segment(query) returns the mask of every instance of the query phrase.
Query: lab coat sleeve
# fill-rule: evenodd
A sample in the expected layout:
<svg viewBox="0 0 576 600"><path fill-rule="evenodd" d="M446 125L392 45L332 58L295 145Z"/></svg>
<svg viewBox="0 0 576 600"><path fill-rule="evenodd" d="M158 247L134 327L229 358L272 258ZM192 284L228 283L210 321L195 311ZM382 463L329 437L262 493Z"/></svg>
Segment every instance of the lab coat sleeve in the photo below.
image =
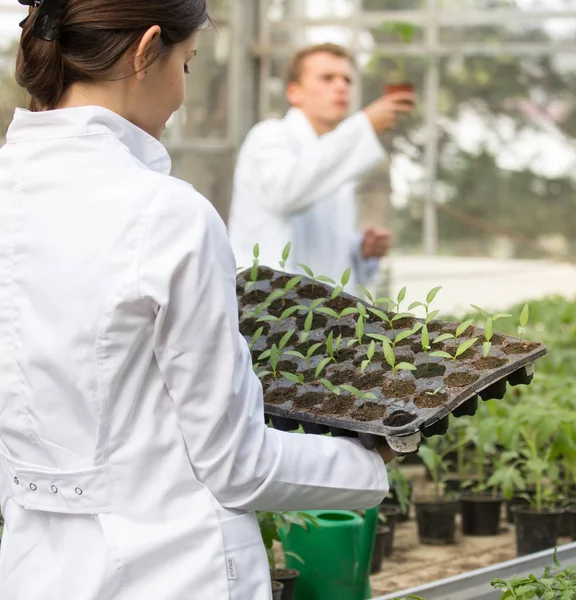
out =
<svg viewBox="0 0 576 600"><path fill-rule="evenodd" d="M364 173L385 160L385 153L367 116L361 111L341 123L335 130L320 137L317 141L297 149L292 146L282 122L264 122L252 131L247 142L247 153L250 166L250 176L257 179L262 193L257 195L264 210L283 216L294 216L338 191L342 185L358 178Z"/></svg>
<svg viewBox="0 0 576 600"><path fill-rule="evenodd" d="M249 349L238 329L235 263L223 223L209 203L186 185L177 194L155 200L149 211L142 247L138 278L141 297L155 313L155 357L178 415L182 434L193 472L224 507L235 509L272 511L321 508L361 508L377 505L388 491L386 468L379 455L362 447L356 440L280 432L265 426L261 383L253 372Z"/></svg>

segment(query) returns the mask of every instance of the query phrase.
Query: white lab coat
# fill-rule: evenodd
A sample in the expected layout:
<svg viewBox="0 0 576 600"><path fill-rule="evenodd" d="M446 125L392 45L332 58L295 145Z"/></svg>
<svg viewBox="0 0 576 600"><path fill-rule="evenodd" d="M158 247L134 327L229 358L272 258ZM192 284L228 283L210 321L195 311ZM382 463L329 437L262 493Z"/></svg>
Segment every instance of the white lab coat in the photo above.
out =
<svg viewBox="0 0 576 600"><path fill-rule="evenodd" d="M256 125L249 134L239 154L234 183L234 191L229 222L230 239L239 266L248 267L252 266L253 246L258 241L260 246L260 263L277 269L286 242L292 242L292 252L286 271L303 272L296 265L303 262L317 274L326 275L338 282L346 268L352 267L352 275L348 289L354 294L354 283L366 285L377 271L378 261L361 257L362 234L356 231L357 216L355 190L360 176L385 160L385 153L365 113L360 111L343 122L333 131L319 137L302 111L292 107L283 120L271 119Z"/></svg>
<svg viewBox="0 0 576 600"><path fill-rule="evenodd" d="M0 157L0 500L6 522L0 557L0 600L268 600L271 596L267 560L253 510L369 507L380 502L387 490L386 470L379 456L353 440L284 433L265 427L261 385L253 373L248 347L238 331L234 259L222 221L209 203L189 185L168 176L171 161L162 145L117 115L102 108L86 107L39 113L17 112Z"/></svg>

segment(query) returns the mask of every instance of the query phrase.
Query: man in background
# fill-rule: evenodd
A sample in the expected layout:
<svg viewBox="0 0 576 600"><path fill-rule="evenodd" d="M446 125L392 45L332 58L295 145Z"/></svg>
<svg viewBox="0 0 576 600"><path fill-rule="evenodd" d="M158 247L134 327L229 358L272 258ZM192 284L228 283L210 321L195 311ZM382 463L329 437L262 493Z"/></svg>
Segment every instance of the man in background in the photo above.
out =
<svg viewBox="0 0 576 600"><path fill-rule="evenodd" d="M297 53L289 66L286 94L291 107L283 120L271 119L260 123L251 130L240 152L235 174L234 190L229 223L230 236L238 266L247 268L252 265L254 243L260 243L260 263L277 269L285 245L291 241L291 255L286 266L286 272L300 272L297 263L307 264L315 274L326 275L337 281L348 267L352 268L350 290L356 284L366 285L376 273L379 259L388 253L391 242L390 231L372 226L363 232L356 232L356 207L355 190L360 176L385 160L386 156L377 135L394 127L399 114L411 112L415 98L411 91L383 96L356 114L349 117L355 76L354 60L345 49L333 44L323 44L306 48Z"/></svg>

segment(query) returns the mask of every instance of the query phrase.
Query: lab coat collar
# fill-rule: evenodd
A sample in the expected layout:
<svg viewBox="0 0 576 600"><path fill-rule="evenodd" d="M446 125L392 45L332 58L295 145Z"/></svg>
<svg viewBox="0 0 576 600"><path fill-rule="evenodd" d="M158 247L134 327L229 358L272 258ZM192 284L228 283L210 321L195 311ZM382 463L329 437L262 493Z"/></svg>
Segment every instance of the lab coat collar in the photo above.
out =
<svg viewBox="0 0 576 600"><path fill-rule="evenodd" d="M171 169L171 161L167 151L161 143L138 127L114 112L100 106L85 106L39 112L32 112L22 109L17 109L6 138L8 143L99 135L113 135L127 148L129 152L150 169L168 175Z"/></svg>
<svg viewBox="0 0 576 600"><path fill-rule="evenodd" d="M291 132L296 134L303 142L308 142L317 141L319 137L316 131L313 127L308 118L300 109L292 107L294 108L290 108L285 116L285 121L289 126Z"/></svg>

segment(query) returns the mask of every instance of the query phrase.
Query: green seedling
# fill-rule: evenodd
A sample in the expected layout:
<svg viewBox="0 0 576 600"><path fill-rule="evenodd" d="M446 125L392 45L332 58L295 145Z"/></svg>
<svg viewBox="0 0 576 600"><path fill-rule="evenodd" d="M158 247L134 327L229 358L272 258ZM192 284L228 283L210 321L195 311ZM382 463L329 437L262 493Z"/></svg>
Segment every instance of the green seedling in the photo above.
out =
<svg viewBox="0 0 576 600"><path fill-rule="evenodd" d="M447 352L443 351L436 351L430 354L431 357L439 357L453 360L454 364L454 367L456 367L456 362L458 357L462 355L470 348L474 345L478 338L473 338L464 342L458 346L453 356Z"/></svg>
<svg viewBox="0 0 576 600"><path fill-rule="evenodd" d="M349 340L348 346L352 346L356 344L361 345L363 341L365 329L365 323L363 318L360 314L357 320L355 328L356 338Z"/></svg>
<svg viewBox="0 0 576 600"><path fill-rule="evenodd" d="M339 387L335 386L329 381L325 379L320 379L319 382L320 383L330 392L338 396L340 396L341 392Z"/></svg>
<svg viewBox="0 0 576 600"><path fill-rule="evenodd" d="M350 279L351 273L351 269L349 268L342 274L341 281L340 285L336 286L333 291L331 295L331 299L335 299L343 293L345 287L348 283Z"/></svg>
<svg viewBox="0 0 576 600"><path fill-rule="evenodd" d="M429 352L431 348L431 345L429 333L427 325L424 325L421 330L421 344L422 350L426 356L426 366L430 365L429 364Z"/></svg>
<svg viewBox="0 0 576 600"><path fill-rule="evenodd" d="M283 355L282 351L286 346L294 334L296 330L290 330L284 334L280 341L278 345L274 344L271 349L265 351L259 355L258 359L259 361L269 359L272 361L272 349L276 348L278 355L279 360Z"/></svg>
<svg viewBox="0 0 576 600"><path fill-rule="evenodd" d="M333 332L331 331L328 336L326 342L326 347L329 355L331 359L334 363L338 363L336 357L338 354L342 341L342 335L340 335L334 340Z"/></svg>
<svg viewBox="0 0 576 600"><path fill-rule="evenodd" d="M373 314L379 317L383 322L387 323L392 332L395 332L394 325L395 322L401 319L414 316L410 313L397 313L394 317L390 318L384 311L371 307L367 309Z"/></svg>
<svg viewBox="0 0 576 600"><path fill-rule="evenodd" d="M431 390L426 391L425 393L430 396L433 397L434 397L443 391L443 386L441 386L436 389L436 390L431 391Z"/></svg>
<svg viewBox="0 0 576 600"><path fill-rule="evenodd" d="M263 333L263 327L259 327L253 335L250 342L248 344L250 350L252 350L257 342L259 340Z"/></svg>
<svg viewBox="0 0 576 600"><path fill-rule="evenodd" d="M518 332L520 336L520 341L523 342L524 340L524 335L526 332L526 328L528 323L529 317L529 305L526 303L521 312L520 317L520 325L518 328Z"/></svg>
<svg viewBox="0 0 576 600"><path fill-rule="evenodd" d="M265 358L269 358L269 363L272 371L264 371L258 374L261 379L266 375L271 373L276 381L277 379L277 370L278 364L280 360L280 352L278 346L274 343L271 348L271 349L260 355L259 360L263 360Z"/></svg>
<svg viewBox="0 0 576 600"><path fill-rule="evenodd" d="M493 323L499 319L504 318L508 318L513 316L507 313L497 313L493 315L489 315L486 311L475 305L470 306L481 315L485 322L484 326L485 336L485 341L483 344L483 356L486 357L489 355L492 345L492 340L494 332L493 329Z"/></svg>
<svg viewBox="0 0 576 600"><path fill-rule="evenodd" d="M383 348L385 360L392 369L393 373L394 381L397 377L398 371L403 370L413 371L417 369L415 366L407 362L403 362L396 364L396 357L393 349L391 344L383 343Z"/></svg>
<svg viewBox="0 0 576 600"><path fill-rule="evenodd" d="M373 340L370 344L368 348L367 354L367 358L363 361L362 360L361 368L361 372L364 372L370 364L374 356L375 352L375 341Z"/></svg>
<svg viewBox="0 0 576 600"><path fill-rule="evenodd" d="M272 315L265 315L257 319L258 322L264 322L269 321L276 322L279 327L283 320L288 318L300 310L300 306L293 306L288 308L281 313L279 317L275 317Z"/></svg>
<svg viewBox="0 0 576 600"><path fill-rule="evenodd" d="M421 323L417 323L411 330L406 330L399 333L392 339L385 335L379 334L367 334L367 336L373 339L380 341L385 345L391 345L395 351L397 345L402 341L415 334L423 327Z"/></svg>
<svg viewBox="0 0 576 600"><path fill-rule="evenodd" d="M344 309L339 313L327 307L322 307L317 310L318 314L319 313L332 317L336 319L339 327L341 327L341 320L345 317L353 315L358 313L358 309L354 307L348 307Z"/></svg>
<svg viewBox="0 0 576 600"><path fill-rule="evenodd" d="M382 304L391 305L389 304L395 305L394 301L387 297L382 297L374 299L373 295L370 292L366 287L359 285L355 286L360 290L372 307L376 307Z"/></svg>
<svg viewBox="0 0 576 600"><path fill-rule="evenodd" d="M361 402L363 407L367 400L373 400L377 398L373 393L369 392L364 392L352 386L348 385L342 385L341 388L346 391L357 397Z"/></svg>
<svg viewBox="0 0 576 600"><path fill-rule="evenodd" d="M439 312L438 310L430 312L430 306L436 297L438 293L442 288L441 286L433 288L427 295L425 303L415 302L410 305L407 311L411 311L417 307L423 307L425 310L425 325L427 325L437 316Z"/></svg>
<svg viewBox="0 0 576 600"><path fill-rule="evenodd" d="M285 270L288 259L290 254L291 248L291 244L289 241L284 248L282 254L282 259L279 263L280 267L285 274Z"/></svg>
<svg viewBox="0 0 576 600"><path fill-rule="evenodd" d="M294 350L285 352L286 356L292 356L301 359L305 361L308 369L310 369L310 361L315 352L322 346L321 342L313 345L307 351L306 355Z"/></svg>
<svg viewBox="0 0 576 600"><path fill-rule="evenodd" d="M309 391L306 385L305 384L304 375L302 374L298 374L298 375L287 372L282 371L280 374L281 375L290 382L302 385L307 392Z"/></svg>
<svg viewBox="0 0 576 600"><path fill-rule="evenodd" d="M298 266L312 279L312 287L314 288L318 282L322 282L332 284L330 285L335 285L335 281L328 277L320 275L316 277L313 272L307 265L298 262Z"/></svg>
<svg viewBox="0 0 576 600"><path fill-rule="evenodd" d="M296 287L302 280L304 276L296 276L292 278L285 284L284 291L286 293L290 291Z"/></svg>
<svg viewBox="0 0 576 600"><path fill-rule="evenodd" d="M253 264L251 268L250 277L250 281L247 282L245 286L245 292L247 292L252 288L256 289L256 283L258 278L259 258L259 244L255 244L253 251Z"/></svg>

